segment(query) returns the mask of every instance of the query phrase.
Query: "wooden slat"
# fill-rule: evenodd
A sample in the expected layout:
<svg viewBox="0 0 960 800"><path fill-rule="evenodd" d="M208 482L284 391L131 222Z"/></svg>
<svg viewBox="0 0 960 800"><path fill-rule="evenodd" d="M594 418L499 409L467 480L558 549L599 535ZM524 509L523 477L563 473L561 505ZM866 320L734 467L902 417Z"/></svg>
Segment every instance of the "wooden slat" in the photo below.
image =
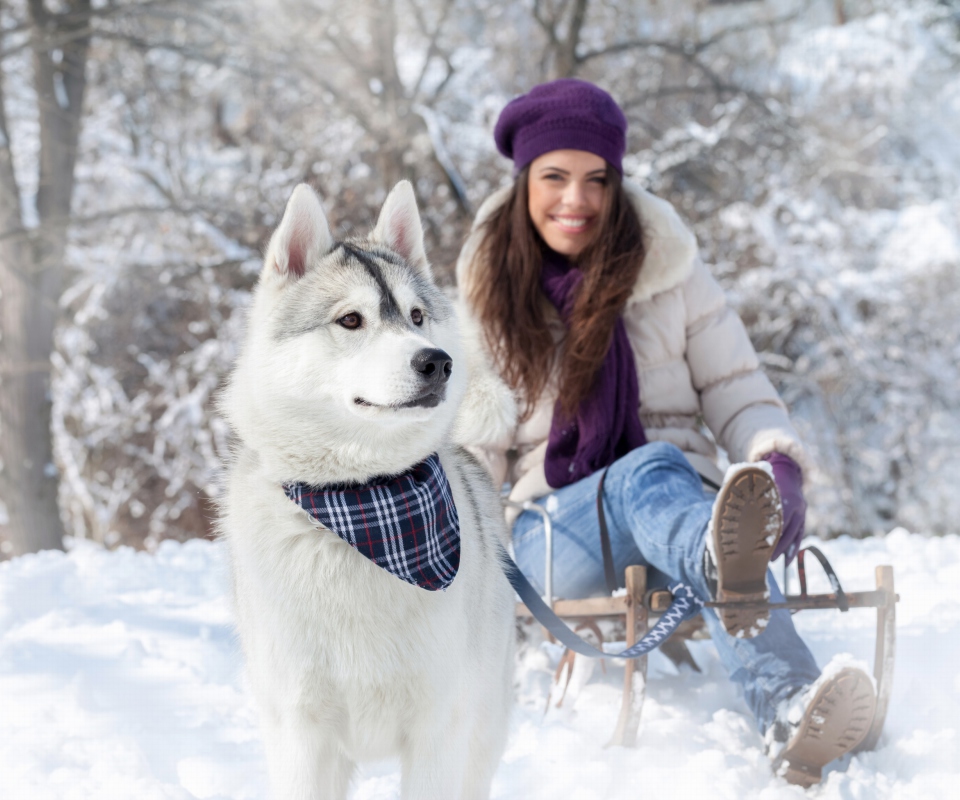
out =
<svg viewBox="0 0 960 800"><path fill-rule="evenodd" d="M717 607L750 609L754 608L811 610L818 609L836 609L840 607L835 593L801 596L787 596L782 603L755 602L743 603L729 602L721 604L717 603L707 603L706 607ZM878 590L846 593L846 598L850 608L878 608L887 606L890 601L888 590L882 588ZM660 614L666 611L672 601L672 596L667 590L659 590L648 593L646 602L651 612Z"/></svg>
<svg viewBox="0 0 960 800"><path fill-rule="evenodd" d="M640 718L645 697L647 666L647 655L638 658L627 660L624 669L624 682L620 713L615 730L607 746L618 746L631 747L635 746ZM644 603L647 573L646 568L638 565L628 566L625 572L625 580L627 591L626 597L613 599L624 599L626 609L626 642L627 648L631 647L645 635L647 628L648 613Z"/></svg>
<svg viewBox="0 0 960 800"><path fill-rule="evenodd" d="M767 602L738 603L732 602L721 604L727 608L744 608L793 609L801 610L806 609L837 609L839 606L836 593L827 594L800 596L787 596L784 602L771 603ZM872 591L846 593L846 599L850 608L876 608L888 606L889 601L889 595L883 588ZM720 607L719 603L706 603L706 607Z"/></svg>
<svg viewBox="0 0 960 800"><path fill-rule="evenodd" d="M892 566L877 566L876 571L877 590L884 591L891 601L885 606L879 607L877 613L877 628L875 649L874 674L877 685L877 701L874 719L869 732L857 750L862 751L869 751L875 748L883 729L891 695L896 645L896 595L894 589L894 578Z"/></svg>
<svg viewBox="0 0 960 800"><path fill-rule="evenodd" d="M566 618L622 616L626 613L626 596L588 598L576 600L557 600L554 604L554 611L560 616ZM833 593L805 596L787 596L782 603L755 602L749 603L724 603L724 607L810 610L839 608L837 596ZM846 597L850 608L882 608L899 599L890 589L882 588L877 590L847 593ZM671 594L663 589L647 593L644 604L651 613L658 614L665 612L672 601ZM533 617L524 604L518 603L516 607L516 617ZM720 607L718 603L706 603L707 607Z"/></svg>
<svg viewBox="0 0 960 800"><path fill-rule="evenodd" d="M626 595L616 597L599 597L574 600L558 600L553 603L553 610L558 616L566 618L616 616L622 616L626 614L627 602ZM531 613L523 603L518 603L516 607L516 617L533 617Z"/></svg>

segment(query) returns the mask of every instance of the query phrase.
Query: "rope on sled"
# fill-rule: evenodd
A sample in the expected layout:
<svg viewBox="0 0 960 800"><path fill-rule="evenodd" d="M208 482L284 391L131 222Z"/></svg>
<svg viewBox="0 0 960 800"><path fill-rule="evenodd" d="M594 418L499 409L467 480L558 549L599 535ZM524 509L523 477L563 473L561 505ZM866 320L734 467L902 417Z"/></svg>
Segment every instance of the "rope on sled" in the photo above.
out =
<svg viewBox="0 0 960 800"><path fill-rule="evenodd" d="M797 555L797 564L802 598L807 596L807 588L805 564L805 553L810 552L817 558L824 570L836 596L837 604L841 612L847 612L850 607L844 591L841 586L838 576L827 558L817 547L810 545L799 551Z"/></svg>
<svg viewBox="0 0 960 800"><path fill-rule="evenodd" d="M671 605L654 626L634 645L619 653L607 653L593 646L579 636L564 623L542 599L507 552L501 548L502 567L513 588L532 615L559 641L568 648L580 654L594 658L618 658L633 659L641 657L655 649L673 634L683 621L699 613L704 604L688 585L677 581L668 587L674 599Z"/></svg>

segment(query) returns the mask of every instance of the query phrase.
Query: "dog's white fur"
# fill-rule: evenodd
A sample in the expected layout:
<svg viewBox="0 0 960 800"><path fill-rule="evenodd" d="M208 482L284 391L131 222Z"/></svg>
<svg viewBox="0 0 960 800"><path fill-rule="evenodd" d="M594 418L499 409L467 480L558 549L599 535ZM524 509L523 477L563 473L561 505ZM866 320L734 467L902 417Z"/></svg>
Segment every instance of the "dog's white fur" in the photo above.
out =
<svg viewBox="0 0 960 800"><path fill-rule="evenodd" d="M305 184L296 188L271 242L249 312L247 338L220 404L240 441L227 480L219 525L230 549L237 620L249 676L260 710L273 795L277 800L344 799L356 761L398 756L402 764L402 796L411 800L485 799L505 743L512 688L513 654L513 594L500 569L496 539L504 534L502 512L487 474L452 438L458 406L468 387L466 360L482 368L475 346L465 360L452 308L432 282L412 186L402 181L388 197L369 242L401 257L410 266L385 266L383 276L407 323L380 319L382 288L336 246L318 198ZM282 482L337 483L402 472L437 451L450 482L461 525L462 550L459 574L446 592L431 592L405 583L370 562L331 532L316 525L282 492ZM512 424L513 403L495 378L479 375L465 408L470 413L455 424L459 440L498 439ZM444 349L454 361L444 400L434 407L397 408L415 396L419 377L411 367L411 355L425 347ZM362 329L348 330L337 322L351 312L363 316ZM412 307L431 309L421 328L409 321Z"/></svg>

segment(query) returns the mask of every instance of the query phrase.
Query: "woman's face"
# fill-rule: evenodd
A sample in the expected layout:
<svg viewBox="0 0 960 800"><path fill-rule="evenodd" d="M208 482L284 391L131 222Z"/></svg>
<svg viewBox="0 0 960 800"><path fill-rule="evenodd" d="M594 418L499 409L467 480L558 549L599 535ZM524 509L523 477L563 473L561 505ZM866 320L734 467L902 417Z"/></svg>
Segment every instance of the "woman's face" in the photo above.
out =
<svg viewBox="0 0 960 800"><path fill-rule="evenodd" d="M606 190L606 161L600 156L581 150L566 149L553 151L538 157L531 162L528 175L528 212L532 223L548 246L559 253L575 259L585 248L595 235Z"/></svg>

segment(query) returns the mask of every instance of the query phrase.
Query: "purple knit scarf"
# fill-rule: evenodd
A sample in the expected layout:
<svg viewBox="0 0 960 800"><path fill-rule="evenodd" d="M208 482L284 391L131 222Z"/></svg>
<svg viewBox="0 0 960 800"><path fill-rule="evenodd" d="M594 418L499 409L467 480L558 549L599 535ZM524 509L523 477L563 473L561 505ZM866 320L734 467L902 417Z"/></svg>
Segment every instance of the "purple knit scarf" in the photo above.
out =
<svg viewBox="0 0 960 800"><path fill-rule="evenodd" d="M581 403L574 419L565 419L561 411L559 400L555 406L545 459L545 473L548 484L555 489L574 483L609 465L633 449L647 443L639 415L639 388L633 354L622 317L615 322L611 345L598 372L593 390ZM583 279L582 271L572 266L562 255L549 251L544 254L540 285L545 295L557 309L562 321L568 325L577 289Z"/></svg>

